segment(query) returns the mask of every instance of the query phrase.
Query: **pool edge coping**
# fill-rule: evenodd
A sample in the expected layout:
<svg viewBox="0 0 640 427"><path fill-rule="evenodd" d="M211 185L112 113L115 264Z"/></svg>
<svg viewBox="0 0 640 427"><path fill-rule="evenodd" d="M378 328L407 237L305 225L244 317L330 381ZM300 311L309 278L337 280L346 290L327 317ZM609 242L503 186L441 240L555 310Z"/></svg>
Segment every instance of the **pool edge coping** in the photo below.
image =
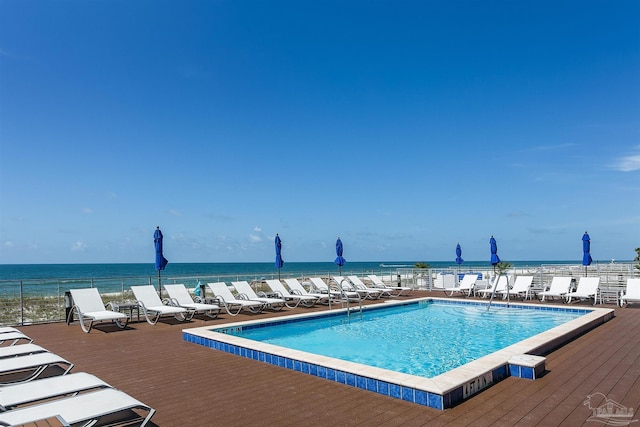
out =
<svg viewBox="0 0 640 427"><path fill-rule="evenodd" d="M424 405L442 409L450 407L508 376L508 362L511 357L522 354L542 355L551 351L572 339L606 322L614 317L615 309L580 306L576 307L549 305L542 306L524 302L510 302L496 301L491 304L497 306L509 306L556 311L585 311L584 315L553 328L431 378L421 377L305 352L256 341L212 330L240 327L257 324L284 322L291 320L326 316L330 313L334 315L345 314L346 308L310 313L302 313L268 319L247 320L216 326L211 325L195 328L183 329L183 337L188 341L203 345L208 344L187 339L188 335L221 343L228 346L232 353L296 370L293 366L286 366L289 360L354 376L350 382L372 380L399 386L395 397L405 400L416 400L404 396L402 388L410 389L427 394L422 400L440 397L440 402ZM478 300L456 300L438 297L423 297L398 301L385 301L384 307L413 304L422 301L444 301L449 303L483 305L489 302ZM365 310L381 308L380 304L361 307ZM366 382L363 387L352 383L360 388L369 389ZM239 349L245 349L244 354ZM260 356L266 354L271 356Z"/></svg>

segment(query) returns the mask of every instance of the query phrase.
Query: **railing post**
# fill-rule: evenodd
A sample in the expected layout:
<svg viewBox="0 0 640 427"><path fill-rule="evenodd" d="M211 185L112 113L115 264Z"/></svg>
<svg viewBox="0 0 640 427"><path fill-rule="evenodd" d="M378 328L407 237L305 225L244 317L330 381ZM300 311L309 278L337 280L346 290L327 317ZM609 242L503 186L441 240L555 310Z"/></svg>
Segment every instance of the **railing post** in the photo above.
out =
<svg viewBox="0 0 640 427"><path fill-rule="evenodd" d="M20 302L20 326L24 325L24 303L23 286L23 282L24 281L20 280L20 294L19 298Z"/></svg>

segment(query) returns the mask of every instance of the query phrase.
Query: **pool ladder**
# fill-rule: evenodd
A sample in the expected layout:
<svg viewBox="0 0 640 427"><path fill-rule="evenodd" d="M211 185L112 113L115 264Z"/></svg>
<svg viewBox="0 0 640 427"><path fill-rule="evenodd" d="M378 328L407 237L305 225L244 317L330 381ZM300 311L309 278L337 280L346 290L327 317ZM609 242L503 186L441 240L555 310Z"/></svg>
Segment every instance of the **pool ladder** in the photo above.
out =
<svg viewBox="0 0 640 427"><path fill-rule="evenodd" d="M345 286L342 285L345 281L349 287L351 283L344 277L339 283L332 279L330 280L337 283L337 287L340 294L340 302L343 309L346 303L347 315L348 320L350 320L352 312L350 305L352 298L346 294ZM362 317L363 308L362 303L362 299L360 295L357 291L352 291L357 295L358 307L358 312L361 319Z"/></svg>

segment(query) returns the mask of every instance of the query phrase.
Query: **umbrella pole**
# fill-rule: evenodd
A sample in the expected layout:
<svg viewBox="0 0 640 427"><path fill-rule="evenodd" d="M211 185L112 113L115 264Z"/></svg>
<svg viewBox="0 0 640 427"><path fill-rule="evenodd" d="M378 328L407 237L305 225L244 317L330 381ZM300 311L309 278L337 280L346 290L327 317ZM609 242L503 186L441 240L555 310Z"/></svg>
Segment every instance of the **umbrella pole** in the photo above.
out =
<svg viewBox="0 0 640 427"><path fill-rule="evenodd" d="M161 272L162 271L158 270L158 290L160 297L160 299L162 299L161 290Z"/></svg>
<svg viewBox="0 0 640 427"><path fill-rule="evenodd" d="M499 274L499 275L495 277L496 282L492 286L492 290L490 300L487 309L487 313L490 309L497 285L498 282L500 278L501 274ZM494 269L495 271L495 266ZM508 286L507 287L508 289Z"/></svg>

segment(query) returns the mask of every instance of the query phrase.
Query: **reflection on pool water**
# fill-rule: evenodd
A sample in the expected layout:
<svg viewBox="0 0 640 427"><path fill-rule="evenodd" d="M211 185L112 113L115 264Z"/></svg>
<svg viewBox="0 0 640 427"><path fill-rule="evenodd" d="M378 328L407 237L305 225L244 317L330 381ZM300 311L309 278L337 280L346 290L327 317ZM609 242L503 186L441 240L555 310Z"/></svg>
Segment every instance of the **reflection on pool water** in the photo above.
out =
<svg viewBox="0 0 640 427"><path fill-rule="evenodd" d="M269 327L264 325L249 326L230 332L240 337L312 353L419 376L433 377L498 350L586 314L588 310L572 310L560 311L511 309L504 306L493 306L488 312L484 305L453 304L445 302L424 301L417 304L368 311L348 317L317 318L281 324Z"/></svg>

